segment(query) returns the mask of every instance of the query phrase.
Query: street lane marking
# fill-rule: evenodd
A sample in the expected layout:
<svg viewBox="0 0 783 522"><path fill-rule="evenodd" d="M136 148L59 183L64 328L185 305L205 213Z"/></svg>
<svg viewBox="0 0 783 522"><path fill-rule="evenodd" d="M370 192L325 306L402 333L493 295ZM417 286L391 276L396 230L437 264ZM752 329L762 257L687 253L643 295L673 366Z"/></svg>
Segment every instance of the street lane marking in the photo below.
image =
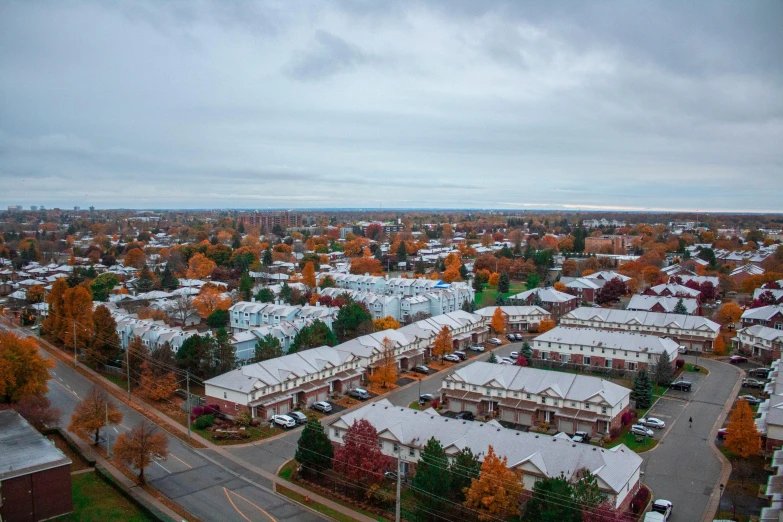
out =
<svg viewBox="0 0 783 522"><path fill-rule="evenodd" d="M192 466L191 466L184 461L173 454L171 453L168 455L174 458L189 468L192 469Z"/></svg>
<svg viewBox="0 0 783 522"><path fill-rule="evenodd" d="M115 432L115 433L119 433L117 429L115 428L117 427L112 427Z"/></svg>
<svg viewBox="0 0 783 522"><path fill-rule="evenodd" d="M156 464L169 474L171 474L172 473L156 461L153 462Z"/></svg>
<svg viewBox="0 0 783 522"><path fill-rule="evenodd" d="M78 398L80 398L78 394L72 390L67 388L57 381L53 381L55 380L51 381L60 386L66 391L72 394Z"/></svg>
<svg viewBox="0 0 783 522"><path fill-rule="evenodd" d="M234 508L243 518L249 522L253 522L239 510L236 505L232 500L229 494L230 493L235 495L260 511L265 515L273 522L279 522L266 511L247 499L235 492L227 490L227 488L223 487L225 493L229 501Z"/></svg>

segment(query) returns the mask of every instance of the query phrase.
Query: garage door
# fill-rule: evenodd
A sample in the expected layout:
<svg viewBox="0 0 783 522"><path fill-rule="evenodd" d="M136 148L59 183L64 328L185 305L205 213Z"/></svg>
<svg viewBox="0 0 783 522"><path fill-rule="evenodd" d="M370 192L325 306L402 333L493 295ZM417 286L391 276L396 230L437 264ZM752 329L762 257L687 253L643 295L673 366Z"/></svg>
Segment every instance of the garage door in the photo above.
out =
<svg viewBox="0 0 783 522"><path fill-rule="evenodd" d="M516 411L512 409L507 409L505 408L501 410L501 420L507 421L510 422L516 422Z"/></svg>
<svg viewBox="0 0 783 522"><path fill-rule="evenodd" d="M285 414L289 412L289 405L288 403L284 403L279 405L279 414Z"/></svg>
<svg viewBox="0 0 783 522"><path fill-rule="evenodd" d="M453 400L449 400L449 410L453 412L461 412L462 410L462 403L461 401Z"/></svg>
<svg viewBox="0 0 783 522"><path fill-rule="evenodd" d="M574 430L574 422L571 420L559 419L559 430L568 434L572 434L577 430Z"/></svg>
<svg viewBox="0 0 783 522"><path fill-rule="evenodd" d="M465 402L464 405L464 411L468 411L475 414L477 413L477 404L473 403Z"/></svg>
<svg viewBox="0 0 783 522"><path fill-rule="evenodd" d="M532 426L532 414L520 413L519 412L517 423L524 426Z"/></svg>
<svg viewBox="0 0 783 522"><path fill-rule="evenodd" d="M328 390L324 390L317 393L317 401L326 401L328 397Z"/></svg>
<svg viewBox="0 0 783 522"><path fill-rule="evenodd" d="M593 428L593 424L591 423L583 422L579 422L578 425L578 431L583 431L588 433L592 433Z"/></svg>

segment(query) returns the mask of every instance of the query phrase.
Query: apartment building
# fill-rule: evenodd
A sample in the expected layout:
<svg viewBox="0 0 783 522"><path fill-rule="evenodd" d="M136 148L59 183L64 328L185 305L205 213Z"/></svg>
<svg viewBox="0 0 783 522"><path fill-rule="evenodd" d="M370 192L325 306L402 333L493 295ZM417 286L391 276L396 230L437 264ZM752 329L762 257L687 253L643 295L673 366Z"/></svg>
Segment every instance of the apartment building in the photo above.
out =
<svg viewBox="0 0 783 522"><path fill-rule="evenodd" d="M749 309L744 311L741 317L741 322L744 327L755 325L760 325L765 326L779 330L783 330L783 305L771 305Z"/></svg>
<svg viewBox="0 0 783 522"><path fill-rule="evenodd" d="M625 236L611 235L603 235L595 237L590 236L585 239L585 252L592 253L602 253L618 255L622 255L627 253L628 243Z"/></svg>
<svg viewBox="0 0 783 522"><path fill-rule="evenodd" d="M239 216L239 221L245 225L258 226L264 231L271 231L276 225L283 229L301 227L303 226L303 220L302 215L284 211L282 212L254 212L251 214L243 214Z"/></svg>
<svg viewBox="0 0 783 522"><path fill-rule="evenodd" d="M553 288L535 288L515 295L509 296L508 302L514 304L533 306L540 306L546 310L557 320L564 315L576 308L579 303L579 299L575 296L562 292L557 291Z"/></svg>
<svg viewBox="0 0 783 522"><path fill-rule="evenodd" d="M318 306L302 306L282 304L240 301L229 308L230 324L233 331L244 330L267 325L275 325L287 322L293 322L297 320L320 320L331 328L332 323L340 309L334 307Z"/></svg>
<svg viewBox="0 0 783 522"><path fill-rule="evenodd" d="M638 311L664 313L676 313L676 308L681 301L687 315L702 315L702 308L700 303L697 299L667 296L647 295L642 295L634 294L627 306L627 310Z"/></svg>

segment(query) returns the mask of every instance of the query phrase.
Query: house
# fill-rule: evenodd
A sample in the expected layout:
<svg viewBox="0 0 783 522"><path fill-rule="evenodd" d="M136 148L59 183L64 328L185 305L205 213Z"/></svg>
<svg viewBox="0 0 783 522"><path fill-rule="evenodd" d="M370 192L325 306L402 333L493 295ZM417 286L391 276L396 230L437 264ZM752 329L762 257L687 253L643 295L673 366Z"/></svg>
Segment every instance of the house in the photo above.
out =
<svg viewBox="0 0 783 522"><path fill-rule="evenodd" d="M734 282L737 288L741 288L742 282L749 277L755 275L761 275L765 273L764 268L753 264L747 264L736 267L732 270L729 276Z"/></svg>
<svg viewBox="0 0 783 522"><path fill-rule="evenodd" d="M596 368L603 368L632 371L646 369L650 366L656 364L660 355L664 352L674 366L678 351L678 343L669 338L637 333L559 326L533 339L532 347L535 357L545 360L551 360Z"/></svg>
<svg viewBox="0 0 783 522"><path fill-rule="evenodd" d="M767 297L766 293L768 292L775 304L779 305L783 304L783 289L774 289L758 288L754 290L753 299L755 301L759 300L764 293L766 298Z"/></svg>
<svg viewBox="0 0 783 522"><path fill-rule="evenodd" d="M580 307L561 318L561 326L586 327L608 330L639 333L669 337L690 351L705 352L712 351L713 343L719 334L721 325L703 317L675 314L621 310L586 307Z"/></svg>
<svg viewBox="0 0 783 522"><path fill-rule="evenodd" d="M134 337L140 338L143 345L151 351L160 348L167 343L176 354L185 339L200 333L196 330L184 330L180 327L166 325L163 321L150 319L140 319L134 314L128 314L124 309L110 309L117 325L116 330L120 340L120 346L124 351Z"/></svg>
<svg viewBox="0 0 783 522"><path fill-rule="evenodd" d="M702 315L702 310L701 305L697 299L667 296L645 295L634 294L631 298L627 306L627 310L664 313L676 313L676 308L680 301L685 308L687 315Z"/></svg>
<svg viewBox="0 0 783 522"><path fill-rule="evenodd" d="M701 300L701 291L679 284L662 284L650 287L645 290L644 294L649 295L665 297L680 297Z"/></svg>
<svg viewBox="0 0 783 522"><path fill-rule="evenodd" d="M568 434L583 431L593 435L609 433L611 429L620 427L622 414L629 410L629 389L600 378L511 365L500 366L486 362L476 362L463 367L444 377L440 391L441 399L451 412L469 411L479 416L488 416L504 421L529 427L547 423Z"/></svg>
<svg viewBox="0 0 783 522"><path fill-rule="evenodd" d="M507 328L507 332L519 332L538 331L538 327L541 321L548 320L552 320L551 314L542 308L537 306L499 306L505 318ZM474 312L484 318L489 325L498 306L490 306L478 310Z"/></svg>
<svg viewBox="0 0 783 522"><path fill-rule="evenodd" d="M783 305L770 305L749 309L743 312L741 318L741 322L744 327L758 324L779 330L783 330Z"/></svg>
<svg viewBox="0 0 783 522"><path fill-rule="evenodd" d="M617 272L611 271L598 271L583 277L589 279L599 281L603 281L602 286L607 281L617 278L624 282L627 282L633 278L624 275Z"/></svg>
<svg viewBox="0 0 783 522"><path fill-rule="evenodd" d="M282 304L240 301L229 308L230 322L233 331L242 330L268 325L275 325L285 322L292 322L297 319L320 320L331 328L332 322L336 317L339 309L335 307L315 306L307 305L303 306Z"/></svg>
<svg viewBox="0 0 783 522"><path fill-rule="evenodd" d="M771 363L770 367L772 370L769 375L770 380L766 383L764 391L769 397L759 405L755 421L757 429L762 436L763 448L766 454L783 448L783 379L781 375L780 358Z"/></svg>
<svg viewBox="0 0 783 522"><path fill-rule="evenodd" d="M601 235L596 237L590 236L585 238L585 252L592 253L602 253L619 255L626 254L628 246L630 245L626 240L626 236L610 235Z"/></svg>
<svg viewBox="0 0 783 522"><path fill-rule="evenodd" d="M777 329L757 324L737 330L736 335L732 340L740 352L756 357L767 358L771 360L780 358L783 347L783 329Z"/></svg>
<svg viewBox="0 0 783 522"><path fill-rule="evenodd" d="M593 304L599 291L607 281L598 279L593 279L586 277L561 277L560 282L564 284L569 290L569 292L576 296L580 302L585 302L589 304Z"/></svg>
<svg viewBox="0 0 783 522"><path fill-rule="evenodd" d="M642 458L622 444L610 449L584 444L578 444L562 438L503 428L496 422L461 422L438 415L434 410L421 411L394 406L385 398L342 415L329 423L327 430L333 445L340 445L349 427L359 420L366 420L377 430L381 452L390 457L399 457L403 474L413 473L424 446L432 437L441 442L451 465L462 450L468 448L481 459L491 445L500 458L506 458L510 467L521 471L525 490L532 491L535 483L542 479L563 476L568 480L577 480L577 473L586 468L596 476L598 486L617 509L627 509L634 494L639 487Z"/></svg>
<svg viewBox="0 0 783 522"><path fill-rule="evenodd" d="M540 306L552 314L555 320L566 314L577 307L579 303L579 299L572 295L558 291L553 288L536 288L508 297L508 303L532 306Z"/></svg>
<svg viewBox="0 0 783 522"><path fill-rule="evenodd" d="M38 432L20 415L12 410L0 411L0 515L0 520L18 522L35 522L54 518L73 512L70 466L72 461L49 440Z"/></svg>

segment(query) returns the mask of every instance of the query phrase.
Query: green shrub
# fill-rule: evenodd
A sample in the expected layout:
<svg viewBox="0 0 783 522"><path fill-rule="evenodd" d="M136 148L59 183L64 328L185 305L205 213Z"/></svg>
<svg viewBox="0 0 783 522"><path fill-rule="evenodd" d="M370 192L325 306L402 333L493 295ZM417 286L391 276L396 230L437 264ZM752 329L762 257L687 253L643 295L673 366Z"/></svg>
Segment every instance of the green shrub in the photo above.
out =
<svg viewBox="0 0 783 522"><path fill-rule="evenodd" d="M198 429L206 429L210 427L214 424L214 415L204 415L195 420L194 426Z"/></svg>
<svg viewBox="0 0 783 522"><path fill-rule="evenodd" d="M235 418L234 422L237 426L244 427L249 427L252 422L252 418L249 413L241 413Z"/></svg>

